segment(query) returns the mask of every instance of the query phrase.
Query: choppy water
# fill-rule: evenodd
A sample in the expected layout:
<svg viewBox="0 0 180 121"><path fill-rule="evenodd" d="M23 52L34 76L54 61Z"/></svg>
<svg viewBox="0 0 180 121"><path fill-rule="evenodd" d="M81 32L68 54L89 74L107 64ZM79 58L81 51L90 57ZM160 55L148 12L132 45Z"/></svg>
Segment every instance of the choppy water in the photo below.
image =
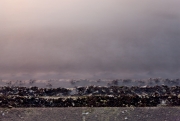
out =
<svg viewBox="0 0 180 121"><path fill-rule="evenodd" d="M52 88L63 87L67 88L71 88L81 86L92 86L90 85L99 86L130 86L128 87L135 86L154 86L159 85L176 86L180 86L180 79L165 79L157 78L153 79L149 78L151 79L138 80L128 79L123 79L109 80L105 79L93 80L81 79L77 80L69 79L49 80L0 80L0 86L23 86L28 87L35 86L43 88L47 87Z"/></svg>

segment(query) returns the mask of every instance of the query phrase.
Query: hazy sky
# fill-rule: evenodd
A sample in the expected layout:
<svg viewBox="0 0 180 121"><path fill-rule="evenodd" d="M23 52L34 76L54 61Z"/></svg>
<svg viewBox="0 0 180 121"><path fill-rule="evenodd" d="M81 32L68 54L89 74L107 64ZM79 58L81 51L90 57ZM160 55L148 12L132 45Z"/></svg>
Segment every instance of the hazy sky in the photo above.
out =
<svg viewBox="0 0 180 121"><path fill-rule="evenodd" d="M105 78L148 78L152 77L173 78L180 78L180 7L179 9L180 1L178 0L94 0L15 0L0 0L0 78L5 79L28 79L32 78L39 79L48 79L71 78L79 79L82 78L92 79Z"/></svg>

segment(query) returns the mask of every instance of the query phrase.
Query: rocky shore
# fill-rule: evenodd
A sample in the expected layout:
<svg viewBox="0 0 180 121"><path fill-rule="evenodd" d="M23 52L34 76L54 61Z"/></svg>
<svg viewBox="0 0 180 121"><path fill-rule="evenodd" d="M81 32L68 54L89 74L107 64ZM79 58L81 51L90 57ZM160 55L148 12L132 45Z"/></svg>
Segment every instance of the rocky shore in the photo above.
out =
<svg viewBox="0 0 180 121"><path fill-rule="evenodd" d="M175 86L169 87L165 85L159 86L134 86L130 87L124 86L88 86L84 87L66 88L49 88L27 87L10 87L8 86L0 87L0 107L10 107L8 108L17 107L145 107L168 106L180 106L180 86Z"/></svg>

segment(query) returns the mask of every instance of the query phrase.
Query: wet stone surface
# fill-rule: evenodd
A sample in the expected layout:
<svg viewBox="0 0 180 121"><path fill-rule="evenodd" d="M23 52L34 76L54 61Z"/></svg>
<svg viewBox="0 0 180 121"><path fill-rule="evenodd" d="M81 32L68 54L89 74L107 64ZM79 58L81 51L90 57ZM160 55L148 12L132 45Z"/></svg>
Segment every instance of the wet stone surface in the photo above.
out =
<svg viewBox="0 0 180 121"><path fill-rule="evenodd" d="M7 87L9 86L0 87L0 107L6 107L10 108L15 107L143 107L166 106L179 106L180 104L180 86L176 86L170 87L163 85L161 86L151 86L153 87L145 86L140 87L138 86L127 87L125 86L108 86L110 87L102 86L91 86L71 88L48 88L28 87Z"/></svg>

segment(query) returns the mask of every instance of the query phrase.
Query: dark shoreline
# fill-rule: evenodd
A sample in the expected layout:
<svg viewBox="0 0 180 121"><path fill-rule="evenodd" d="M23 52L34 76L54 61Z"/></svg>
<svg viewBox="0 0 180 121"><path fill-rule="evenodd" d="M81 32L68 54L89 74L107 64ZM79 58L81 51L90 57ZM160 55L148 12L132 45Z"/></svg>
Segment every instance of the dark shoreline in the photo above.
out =
<svg viewBox="0 0 180 121"><path fill-rule="evenodd" d="M165 85L161 85L163 86L151 86L153 87L145 86L140 87L136 86L135 87L117 86L104 87L98 86L91 86L71 88L48 88L28 87L0 87L0 107L7 107L11 108L14 107L18 108L23 107L146 107L169 106L180 106L180 86L177 86L169 87Z"/></svg>

